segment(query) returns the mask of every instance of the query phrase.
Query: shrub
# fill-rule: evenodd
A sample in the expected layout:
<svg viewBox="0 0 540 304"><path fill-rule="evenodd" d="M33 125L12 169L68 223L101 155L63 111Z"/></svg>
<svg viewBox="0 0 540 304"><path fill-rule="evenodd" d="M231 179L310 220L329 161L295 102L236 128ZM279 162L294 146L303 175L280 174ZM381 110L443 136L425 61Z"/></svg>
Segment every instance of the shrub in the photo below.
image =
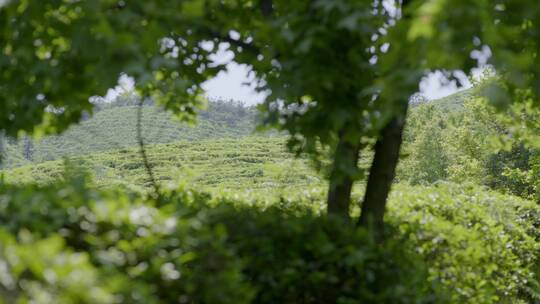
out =
<svg viewBox="0 0 540 304"><path fill-rule="evenodd" d="M0 229L0 303L37 303L41 304L54 303L114 303L115 296L107 290L107 279L99 276L98 270L91 264L87 253L73 252L73 250L65 247L65 241L58 235L54 234L45 238L37 239L27 230L21 230L16 238L5 230Z"/></svg>
<svg viewBox="0 0 540 304"><path fill-rule="evenodd" d="M429 266L430 280L439 284L446 291L451 293L452 303L514 303L519 299L525 301L529 296L527 290L531 281L537 280L533 271L540 261L540 252L538 222L537 216L540 209L535 203L489 191L476 186L440 183L435 187L401 187L393 193L389 220L395 225L400 227L401 233L408 234L411 241Z"/></svg>
<svg viewBox="0 0 540 304"><path fill-rule="evenodd" d="M309 212L298 216L295 207L290 210L276 207L263 210L245 206L230 207L234 202L221 201L210 213L210 223L222 223L227 229L229 236L228 243L244 261L244 272L256 289L255 303L426 303L431 300L426 278L425 266L412 254L409 246L401 239L389 239L383 244L376 244L364 229L357 229L339 219L316 216Z"/></svg>
<svg viewBox="0 0 540 304"><path fill-rule="evenodd" d="M106 302L135 303L466 303L532 303L538 284L535 275L539 253L538 206L531 202L471 187L443 184L433 187L398 186L391 199L388 216L390 231L384 244L374 243L366 232L340 220L318 215L316 191L290 201L285 198L272 204L255 202L247 203L237 198L221 198L183 189L168 192L157 201L118 187L107 190L89 189L83 178L73 178L63 183L44 186L13 186L0 184L0 265L11 280L10 284L0 273L0 296L10 302L13 295L39 303L39 297L27 286L39 286L40 294L50 293L55 302L78 303ZM69 281L74 272L89 275L86 281ZM55 257L65 257L71 262L62 266L56 265ZM43 273L57 272L58 279L50 281Z"/></svg>
<svg viewBox="0 0 540 304"><path fill-rule="evenodd" d="M400 239L391 239L382 246L371 241L366 232L340 221L316 216L307 211L300 215L286 209L270 208L265 210L223 200L212 200L210 196L190 191L174 191L157 201L150 200L136 194L126 194L121 189L101 191L88 189L80 179L69 184L45 186L1 186L0 217L9 237L21 243L21 231L27 231L44 246L65 242L65 246L56 245L48 257L82 253L84 265L97 279L85 282L84 290L98 289L118 302L143 303L298 303L409 303L428 302L430 290L426 285L424 266ZM72 291L50 283L60 298ZM32 300L36 298L17 281L17 290ZM69 268L63 273L67 279L78 270ZM84 303L82 296L75 300Z"/></svg>

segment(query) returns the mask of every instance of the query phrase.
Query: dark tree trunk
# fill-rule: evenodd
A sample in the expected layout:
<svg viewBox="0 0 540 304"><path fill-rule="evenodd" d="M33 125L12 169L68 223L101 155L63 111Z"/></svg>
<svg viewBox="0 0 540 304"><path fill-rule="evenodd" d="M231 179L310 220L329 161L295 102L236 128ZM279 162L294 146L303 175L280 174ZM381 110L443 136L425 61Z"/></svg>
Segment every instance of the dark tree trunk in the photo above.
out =
<svg viewBox="0 0 540 304"><path fill-rule="evenodd" d="M327 201L327 208L328 214L338 215L344 218L348 218L351 198L351 193L357 169L358 156L360 148L360 143L352 143L346 140L345 136L341 133L336 149L333 162L333 167L330 176L329 187Z"/></svg>
<svg viewBox="0 0 540 304"><path fill-rule="evenodd" d="M408 104L404 103L400 113L392 119L381 131L380 136L375 145L375 153L369 175L359 221L360 225L372 230L377 238L381 238L384 226L384 216L387 200L395 174L397 163L398 165L400 148L402 143L402 136L405 124Z"/></svg>

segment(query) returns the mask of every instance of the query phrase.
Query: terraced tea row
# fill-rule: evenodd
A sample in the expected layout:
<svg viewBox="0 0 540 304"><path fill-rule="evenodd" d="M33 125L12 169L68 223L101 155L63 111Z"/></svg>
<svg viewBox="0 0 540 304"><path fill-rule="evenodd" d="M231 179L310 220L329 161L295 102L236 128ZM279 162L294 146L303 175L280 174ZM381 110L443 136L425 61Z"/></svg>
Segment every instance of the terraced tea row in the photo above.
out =
<svg viewBox="0 0 540 304"><path fill-rule="evenodd" d="M0 163L0 168L11 168L27 164L60 159L65 156L76 156L99 152L104 152L137 146L137 120L138 110L136 105L112 106L98 111L91 117L82 121L78 125L74 125L61 135L47 136L39 140L32 140L28 138L23 138L17 141L0 137L0 154L4 157ZM145 143L150 144L169 143L184 140L190 141L217 138L238 138L248 136L255 130L255 110L238 104L225 102L211 102L208 109L200 113L196 125L190 125L176 121L172 114L159 108L151 106L144 106L142 113L142 135Z"/></svg>
<svg viewBox="0 0 540 304"><path fill-rule="evenodd" d="M295 159L292 154L286 151L284 138L275 137L249 137L241 139L204 140L195 142L182 141L176 143L152 145L147 148L150 163L158 181L162 183L169 181L183 181L191 184L210 188L235 189L244 189L267 188L319 184L323 178L312 170L304 159ZM97 153L79 157L71 157L70 161L88 170L93 175L96 186L108 186L112 184L122 184L138 187L148 187L150 181L137 148L130 148L111 152ZM4 171L7 182L25 183L29 182L48 183L62 176L64 169L64 161L53 161Z"/></svg>

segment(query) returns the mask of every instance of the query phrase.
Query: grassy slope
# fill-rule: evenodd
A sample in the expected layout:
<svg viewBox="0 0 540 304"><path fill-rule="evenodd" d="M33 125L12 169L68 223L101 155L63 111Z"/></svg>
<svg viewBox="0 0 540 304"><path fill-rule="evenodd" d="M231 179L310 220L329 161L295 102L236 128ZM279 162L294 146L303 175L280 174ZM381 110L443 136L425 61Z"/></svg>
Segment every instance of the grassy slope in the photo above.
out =
<svg viewBox="0 0 540 304"><path fill-rule="evenodd" d="M162 183L170 180L179 181L186 181L193 185L209 188L240 189L273 188L287 187L289 185L299 186L309 184L321 184L321 178L311 170L305 160L295 158L287 152L282 138L262 137L248 137L240 139L203 140L194 142L182 141L173 143L148 146L148 155L157 179ZM149 180L137 149L130 148L110 152L96 153L80 157L72 158L72 160L90 171L94 177L97 186L106 186L114 184L124 184L132 186L149 186ZM64 169L64 161L52 161L43 163L25 166L5 171L6 182L23 183L35 181L39 183L48 183L61 176Z"/></svg>
<svg viewBox="0 0 540 304"><path fill-rule="evenodd" d="M60 159L65 156L85 155L90 153L121 149L136 146L136 126L137 106L119 106L98 111L94 116L72 127L61 135L47 137L33 143L32 162L23 157L23 141L7 145L7 154L4 160L5 167L10 168L22 165ZM253 132L255 125L255 114L254 110L227 103L211 103L208 110L200 114L197 125L191 126L174 120L171 114L154 107L145 106L143 113L143 136L146 144L175 142L181 140L198 140L214 138L235 138L247 136Z"/></svg>
<svg viewBox="0 0 540 304"><path fill-rule="evenodd" d="M145 140L148 144L148 153L158 180L163 183L170 180L179 181L187 181L191 184L211 188L221 188L234 190L247 189L270 189L289 186L310 185L321 185L322 177L314 172L305 161L296 159L286 151L283 138L257 137L250 136L254 127L254 114L242 108L218 104L201 114L198 125L191 127L172 121L171 115L152 107L145 107L143 122ZM34 163L27 162L25 166L4 171L7 182L30 182L47 183L61 176L64 169L64 162L58 159L68 156L88 169L93 174L97 186L123 184L137 187L150 185L135 143L136 108L131 106L109 108L96 113L93 117L72 128L62 135L49 137L34 145ZM438 106L454 110L460 109L462 101L469 95L469 90L432 102ZM13 164L20 165L26 162L21 154L13 153L14 146L10 146ZM48 159L56 160L35 164Z"/></svg>

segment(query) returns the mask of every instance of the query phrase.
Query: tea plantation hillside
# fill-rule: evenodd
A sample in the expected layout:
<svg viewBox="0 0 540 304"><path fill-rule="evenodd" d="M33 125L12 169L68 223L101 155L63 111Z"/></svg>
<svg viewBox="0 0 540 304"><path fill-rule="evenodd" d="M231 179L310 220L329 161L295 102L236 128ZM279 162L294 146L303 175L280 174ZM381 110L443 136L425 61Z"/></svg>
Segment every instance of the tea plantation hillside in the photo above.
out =
<svg viewBox="0 0 540 304"><path fill-rule="evenodd" d="M252 136L255 125L255 110L238 104L223 102L211 102L207 111L201 112L196 126L190 126L174 121L170 114L152 106L145 106L143 113L143 134L150 161L159 183L183 181L193 185L216 189L273 189L282 187L312 185L319 186L324 178L313 170L305 159L297 159L285 149L285 138L262 135ZM40 184L47 184L61 177L65 169L64 158L87 169L93 177L94 182L98 187L122 184L131 187L149 188L150 183L136 144L136 123L137 107L129 104L103 106L91 117L58 136L51 136L35 142L25 139L7 146L7 154L4 174L6 181L17 183L36 182ZM457 110L461 107L468 90L431 103L437 108ZM360 166L367 168L372 154L367 152L362 155ZM411 109L413 113L422 111L423 104ZM31 157L27 157L24 148L30 144ZM423 127L414 127L410 132L417 134ZM402 173L398 178L404 177Z"/></svg>
<svg viewBox="0 0 540 304"><path fill-rule="evenodd" d="M72 127L63 134L56 136L48 136L40 140L21 139L17 142L7 139L0 139L1 153L3 151L4 158L2 163L4 168L10 168L26 164L60 159L65 156L73 156L105 151L122 149L136 145L137 106L129 105L110 105L98 111L91 117ZM255 109L231 102L211 102L207 110L201 111L196 125L193 126L175 121L170 113L153 106L144 106L142 121L143 137L146 144L159 143L167 143L182 140L199 140L213 138L237 138L251 134L255 126Z"/></svg>
<svg viewBox="0 0 540 304"><path fill-rule="evenodd" d="M74 156L121 149L136 146L137 107L133 102L125 103L121 100L114 103L96 106L94 115L73 126L61 135L47 136L40 140L32 140L25 138L16 141L4 138L0 134L0 153L3 157L0 163L0 168L12 168L32 163L39 163L52 160L58 160L65 156ZM240 138L252 134L256 124L256 110L252 107L248 107L232 102L214 101L209 103L208 109L200 112L195 126L177 121L170 113L153 106L145 105L143 109L142 124L143 137L146 144L167 143L183 140L189 141L216 138ZM463 109L463 102L472 95L471 90L465 90L452 95L429 103L442 110L451 112Z"/></svg>
<svg viewBox="0 0 540 304"><path fill-rule="evenodd" d="M492 155L487 146L471 139L468 131L486 134L483 120L478 120L475 100L444 100L416 106L412 109L405 137L403 158L390 196L386 218L390 229L395 235L388 248L377 245L363 233L348 234L345 227L325 220L327 183L322 173L317 173L304 158L297 158L287 150L284 136L252 136L224 110L220 119L202 116L200 126L182 133L155 108L145 108L145 123L150 126L164 125L163 129L144 134L149 142L146 149L150 165L161 188L158 200L146 195L152 185L135 142L128 138L124 141L114 132L135 137L128 128L116 120L134 121L135 108L127 106L104 109L57 139L69 138L74 145L77 136L69 133L91 123L94 129L110 129L109 136L126 146L116 149L111 145L96 146L80 151L66 147L61 159L0 170L0 221L15 232L20 227L66 232L65 227L75 227L65 238L66 248L97 248L88 252L91 262L85 269L100 269L99 275L102 281L112 274L128 283L120 286L109 284L112 293L129 294L134 283L148 287L147 297L168 298L158 303L169 303L168 292L173 289L163 274L171 265L189 275L189 269L205 269L201 280L209 279L208 273L231 273L224 265L246 276L249 287L270 299L267 303L296 303L281 298L303 299L304 289L289 289L290 285L303 287L309 277L316 294L321 285L335 294L359 290L357 268L369 273L384 273L384 287L395 278L400 284L395 290L411 291L414 296L428 292L430 299L417 303L533 303L540 293L538 258L540 236L537 229L540 210L534 201L502 193L515 193L483 182L487 178L494 179L501 174L485 165ZM219 246L196 246L189 252L198 257L187 263L171 264L180 259L163 260L163 249L180 240L183 249L206 240L224 242ZM125 246L139 250L130 269L138 269L139 265L158 265L155 276L145 270L133 277L113 256L122 255ZM32 264L45 269L52 263L39 258L52 256L37 245L21 243ZM353 188L351 215L358 218L364 190L364 182L358 181ZM332 276L321 281L320 271L350 274L351 287L336 284ZM176 225L199 227L183 232L192 239L179 239L180 227L170 234L160 232ZM366 151L359 160L361 168L368 168L372 154ZM404 282L422 282L427 287L417 290L405 288ZM337 241L348 245L336 255L328 255ZM224 262L214 257L225 248L233 248ZM465 143L484 151L485 155L470 155ZM481 164L477 180L468 164ZM395 301L373 301L369 299L357 303L400 303ZM175 288L180 288L193 276L185 276ZM512 165L508 159L498 158L501 166ZM97 118L111 124L107 127L94 122ZM16 244L15 239L4 237L3 242ZM160 228L145 225L161 221ZM88 172L89 178L82 178L80 171ZM9 154L17 145L7 145ZM267 270L259 276L261 265ZM186 133L190 137L175 140ZM233 273L232 278L242 277Z"/></svg>
<svg viewBox="0 0 540 304"><path fill-rule="evenodd" d="M173 143L149 145L146 149L158 182L163 183L171 180L187 182L193 185L209 188L248 189L285 187L289 185L299 186L308 184L316 185L321 183L321 177L314 172L303 159L296 159L286 151L284 139L277 137L248 137L240 139L214 139L195 141L181 141ZM71 162L88 170L93 176L96 186L109 186L115 184L123 184L132 187L149 187L149 180L137 147L108 152L96 153L70 158ZM57 160L15 168L4 172L6 181L16 183L37 182L41 184L47 184L61 177L65 169L64 161Z"/></svg>

